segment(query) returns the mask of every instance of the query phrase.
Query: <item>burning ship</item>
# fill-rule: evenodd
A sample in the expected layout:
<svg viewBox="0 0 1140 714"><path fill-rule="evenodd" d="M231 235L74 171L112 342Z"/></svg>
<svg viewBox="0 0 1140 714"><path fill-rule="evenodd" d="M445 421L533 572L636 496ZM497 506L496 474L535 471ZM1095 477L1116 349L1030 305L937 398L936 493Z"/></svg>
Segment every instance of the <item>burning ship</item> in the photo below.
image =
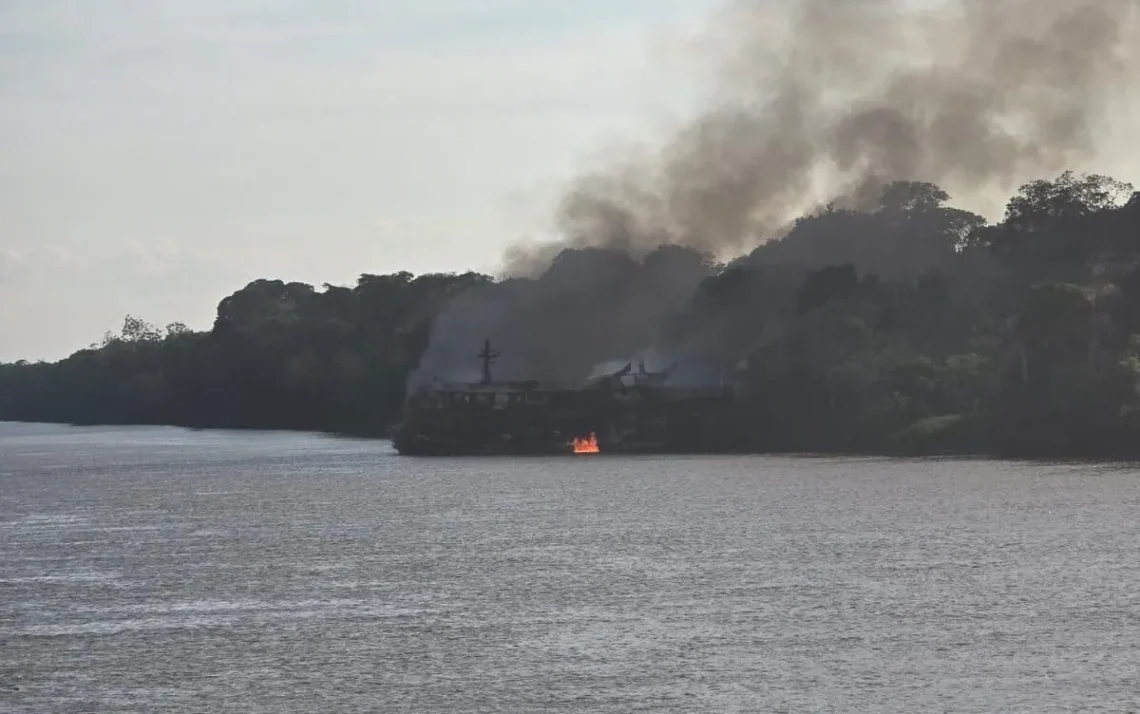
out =
<svg viewBox="0 0 1140 714"><path fill-rule="evenodd" d="M482 381L470 383L436 382L419 387L408 396L402 420L392 432L393 444L400 454L424 456L593 454L598 453L692 453L724 450L731 442L735 388L729 385L685 387L668 384L676 364L661 372L649 372L641 359L636 372L631 361L621 369L578 384L542 383L538 381L494 381L491 366L500 355L487 340L478 356L482 363Z"/></svg>

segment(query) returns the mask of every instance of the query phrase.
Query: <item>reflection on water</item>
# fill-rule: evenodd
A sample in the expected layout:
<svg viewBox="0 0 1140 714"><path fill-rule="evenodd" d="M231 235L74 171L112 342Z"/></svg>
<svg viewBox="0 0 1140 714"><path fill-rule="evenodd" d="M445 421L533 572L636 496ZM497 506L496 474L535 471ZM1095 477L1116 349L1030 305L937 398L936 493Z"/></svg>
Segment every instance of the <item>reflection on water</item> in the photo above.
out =
<svg viewBox="0 0 1140 714"><path fill-rule="evenodd" d="M871 459L660 458L412 460L395 457L387 444L300 435L0 425L0 712L410 712L849 711L868 712L1125 711L1135 703L1136 642L1140 640L1139 471L1125 466L1049 466L956 460L891 462Z"/></svg>

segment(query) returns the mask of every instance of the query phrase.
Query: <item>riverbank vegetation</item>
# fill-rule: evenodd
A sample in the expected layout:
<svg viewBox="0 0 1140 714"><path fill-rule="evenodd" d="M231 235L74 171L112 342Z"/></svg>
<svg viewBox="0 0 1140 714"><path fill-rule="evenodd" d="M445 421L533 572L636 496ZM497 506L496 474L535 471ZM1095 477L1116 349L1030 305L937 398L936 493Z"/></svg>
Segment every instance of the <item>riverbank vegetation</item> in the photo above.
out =
<svg viewBox="0 0 1140 714"><path fill-rule="evenodd" d="M951 206L944 191L927 183L894 183L875 204L860 210L831 206L801 219L782 237L725 266L712 266L686 303L658 331L657 349L733 369L740 386L740 450L929 454L970 453L1052 457L1140 457L1140 194L1107 176L1066 174L1021 187L996 224ZM175 424L191 426L313 429L379 435L399 417L407 380L428 346L434 320L453 298L468 291L497 289L491 276L476 275L362 275L352 288L257 280L221 301L213 328L200 333L176 324L161 330L130 316L120 332L59 362L0 364L0 419L50 422ZM594 250L593 260L625 267L630 257Z"/></svg>

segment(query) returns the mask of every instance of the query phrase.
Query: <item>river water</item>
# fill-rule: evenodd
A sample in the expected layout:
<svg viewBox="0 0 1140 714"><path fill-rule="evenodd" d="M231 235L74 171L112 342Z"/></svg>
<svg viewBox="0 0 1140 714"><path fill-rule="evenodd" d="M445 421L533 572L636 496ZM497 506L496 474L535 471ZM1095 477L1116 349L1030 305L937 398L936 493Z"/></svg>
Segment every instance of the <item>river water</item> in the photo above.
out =
<svg viewBox="0 0 1140 714"><path fill-rule="evenodd" d="M1140 709L1140 470L1123 466L1034 465L992 462L738 457L417 460L397 457L386 443L290 434L195 432L171 429L90 429L0 424L0 712L346 712L1119 712Z"/></svg>

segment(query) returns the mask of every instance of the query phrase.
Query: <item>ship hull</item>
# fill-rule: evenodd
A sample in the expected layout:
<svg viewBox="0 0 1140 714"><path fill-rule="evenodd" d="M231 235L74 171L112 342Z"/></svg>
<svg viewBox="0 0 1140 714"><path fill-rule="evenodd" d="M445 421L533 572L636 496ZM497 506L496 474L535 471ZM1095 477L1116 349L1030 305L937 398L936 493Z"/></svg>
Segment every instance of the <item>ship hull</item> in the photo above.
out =
<svg viewBox="0 0 1140 714"><path fill-rule="evenodd" d="M422 457L509 456L540 456L577 455L573 447L571 433L583 437L592 434L597 434L598 453L606 455L638 455L720 453L728 449L727 432L694 429L692 421L684 423L685 428L653 434L621 434L607 428L557 431L537 437L533 434L505 432L494 430L438 430L416 428L403 425L395 430L392 436L393 445L400 455Z"/></svg>
<svg viewBox="0 0 1140 714"><path fill-rule="evenodd" d="M422 390L409 401L402 421L392 432L393 445L400 454L409 456L546 455L575 454L572 442L594 436L601 454L699 453L723 451L727 428L740 422L732 417L732 395L729 390L652 388L620 390L606 389L538 389L505 385L475 385Z"/></svg>
<svg viewBox="0 0 1140 714"><path fill-rule="evenodd" d="M440 437L434 438L423 434L407 435L396 435L393 439L393 445L399 454L405 456L430 457L479 456L533 456L571 454L573 450L567 443L548 443L516 442L490 439L484 440L459 441Z"/></svg>

